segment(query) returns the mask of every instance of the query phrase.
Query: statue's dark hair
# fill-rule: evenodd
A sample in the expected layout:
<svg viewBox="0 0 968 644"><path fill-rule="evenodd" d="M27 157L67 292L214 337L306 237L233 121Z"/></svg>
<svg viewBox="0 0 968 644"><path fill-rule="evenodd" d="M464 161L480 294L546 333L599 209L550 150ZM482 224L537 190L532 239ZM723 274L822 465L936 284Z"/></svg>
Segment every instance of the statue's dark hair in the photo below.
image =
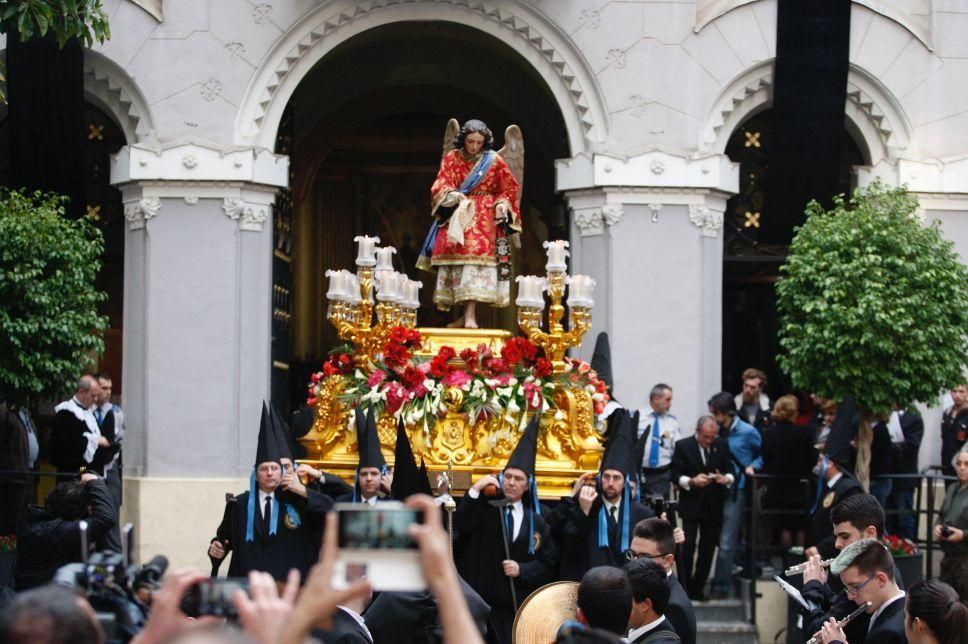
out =
<svg viewBox="0 0 968 644"><path fill-rule="evenodd" d="M488 150L492 149L494 140L492 132L483 121L476 119L471 119L464 123L455 139L453 144L455 149L463 149L465 140L468 135L472 133L478 133L484 136L483 150Z"/></svg>

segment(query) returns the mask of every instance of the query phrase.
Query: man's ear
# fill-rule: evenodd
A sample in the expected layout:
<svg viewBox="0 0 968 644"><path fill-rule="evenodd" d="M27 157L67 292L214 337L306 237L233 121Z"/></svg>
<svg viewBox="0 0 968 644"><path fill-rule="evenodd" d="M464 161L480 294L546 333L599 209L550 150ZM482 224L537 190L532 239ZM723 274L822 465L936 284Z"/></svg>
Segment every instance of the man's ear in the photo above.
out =
<svg viewBox="0 0 968 644"><path fill-rule="evenodd" d="M863 532L862 538L872 538L877 539L877 529L873 526L867 526Z"/></svg>
<svg viewBox="0 0 968 644"><path fill-rule="evenodd" d="M589 626L588 622L581 608L576 606L576 620L585 626Z"/></svg>

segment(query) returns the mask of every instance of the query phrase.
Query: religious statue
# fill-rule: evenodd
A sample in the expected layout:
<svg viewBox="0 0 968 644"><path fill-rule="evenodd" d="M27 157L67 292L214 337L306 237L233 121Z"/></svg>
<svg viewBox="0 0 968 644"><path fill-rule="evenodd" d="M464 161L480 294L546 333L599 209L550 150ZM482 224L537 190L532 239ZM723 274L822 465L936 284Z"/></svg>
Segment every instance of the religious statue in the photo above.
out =
<svg viewBox="0 0 968 644"><path fill-rule="evenodd" d="M522 132L516 124L505 130L505 146L496 152L492 149L493 137L491 130L481 120L471 119L461 126L452 118L448 123L444 138L444 150L438 174L431 188L432 212L435 222L422 249L420 267L438 271L434 299L439 309L449 310L451 306L463 304L463 314L450 327L477 328L476 308L478 301L504 308L510 301L510 243L517 243L522 227L520 204L524 150Z"/></svg>

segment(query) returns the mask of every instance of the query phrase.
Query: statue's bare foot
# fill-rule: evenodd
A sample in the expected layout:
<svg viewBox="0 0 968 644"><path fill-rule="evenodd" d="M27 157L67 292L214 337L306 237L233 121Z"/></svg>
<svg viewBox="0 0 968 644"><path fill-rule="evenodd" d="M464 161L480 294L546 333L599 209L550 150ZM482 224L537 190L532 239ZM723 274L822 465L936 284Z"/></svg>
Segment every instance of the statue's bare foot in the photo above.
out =
<svg viewBox="0 0 968 644"><path fill-rule="evenodd" d="M465 316L462 315L461 317L447 325L447 328L465 328Z"/></svg>
<svg viewBox="0 0 968 644"><path fill-rule="evenodd" d="M464 321L463 327L466 328L476 329L479 328L474 318L469 318Z"/></svg>

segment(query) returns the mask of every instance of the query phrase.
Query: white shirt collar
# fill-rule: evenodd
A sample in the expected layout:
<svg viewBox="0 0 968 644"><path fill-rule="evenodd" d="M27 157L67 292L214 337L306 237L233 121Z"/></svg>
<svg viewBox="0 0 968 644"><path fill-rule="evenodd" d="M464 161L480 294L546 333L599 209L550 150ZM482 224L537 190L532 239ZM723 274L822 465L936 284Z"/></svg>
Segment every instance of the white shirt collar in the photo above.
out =
<svg viewBox="0 0 968 644"><path fill-rule="evenodd" d="M259 488L259 507L260 513L264 509L265 501L266 497L273 497L273 504L275 501L274 492L266 492Z"/></svg>
<svg viewBox="0 0 968 644"><path fill-rule="evenodd" d="M872 614L868 628L868 633L873 626L876 620L887 607L894 602L905 597L905 592L900 590L899 590L897 595L886 601Z"/></svg>
<svg viewBox="0 0 968 644"><path fill-rule="evenodd" d="M347 607L342 605L338 605L339 608L348 614L362 627L371 643L373 641L373 637L365 623L364 618L353 610Z"/></svg>
<svg viewBox="0 0 968 644"><path fill-rule="evenodd" d="M657 627L664 621L665 617L660 615L657 619L638 628L630 630L627 638L629 642L634 641L646 633Z"/></svg>
<svg viewBox="0 0 968 644"><path fill-rule="evenodd" d="M361 497L361 502L367 504L371 506L375 506L376 503L379 495L375 495L369 498Z"/></svg>
<svg viewBox="0 0 968 644"><path fill-rule="evenodd" d="M613 507L617 508L616 514L619 514L621 510L621 495L618 500L614 503L609 502L603 498L603 503L607 513L611 514L611 508Z"/></svg>
<svg viewBox="0 0 968 644"><path fill-rule="evenodd" d="M826 486L829 488L833 488L839 480L844 476L842 472L836 475L828 481L827 480Z"/></svg>

